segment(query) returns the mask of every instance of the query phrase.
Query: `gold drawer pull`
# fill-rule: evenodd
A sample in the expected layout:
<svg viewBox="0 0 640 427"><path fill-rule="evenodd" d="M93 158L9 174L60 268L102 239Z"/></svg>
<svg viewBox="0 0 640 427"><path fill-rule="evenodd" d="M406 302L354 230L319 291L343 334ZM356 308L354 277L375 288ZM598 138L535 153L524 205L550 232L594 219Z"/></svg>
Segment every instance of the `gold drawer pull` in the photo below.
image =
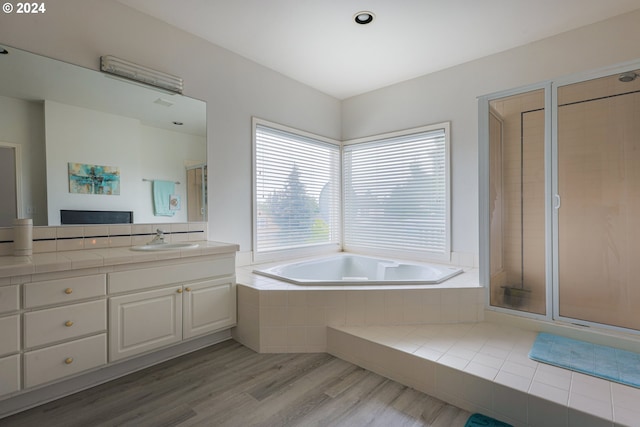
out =
<svg viewBox="0 0 640 427"><path fill-rule="evenodd" d="M177 290L177 293L182 293L183 292L182 288L181 288Z"/></svg>
<svg viewBox="0 0 640 427"><path fill-rule="evenodd" d="M64 363L68 365L72 363L73 363L74 359L70 357L65 359Z"/></svg>
<svg viewBox="0 0 640 427"><path fill-rule="evenodd" d="M185 289L188 293L189 291L190 293L191 289L190 287L186 287Z"/></svg>
<svg viewBox="0 0 640 427"><path fill-rule="evenodd" d="M67 294L71 294L73 291L73 289L71 288L66 288L64 292Z"/></svg>
<svg viewBox="0 0 640 427"><path fill-rule="evenodd" d="M65 322L65 326L68 327L69 327L73 326L74 322L69 320L70 321Z"/></svg>

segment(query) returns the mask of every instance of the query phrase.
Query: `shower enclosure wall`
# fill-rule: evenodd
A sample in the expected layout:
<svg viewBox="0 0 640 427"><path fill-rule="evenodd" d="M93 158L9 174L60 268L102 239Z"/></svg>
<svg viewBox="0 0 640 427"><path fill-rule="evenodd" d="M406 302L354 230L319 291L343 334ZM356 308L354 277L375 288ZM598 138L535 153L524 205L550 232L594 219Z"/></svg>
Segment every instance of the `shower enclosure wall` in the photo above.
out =
<svg viewBox="0 0 640 427"><path fill-rule="evenodd" d="M507 92L480 98L481 128L481 212L481 278L489 287L489 308L542 318L630 331L640 331L640 178L640 78L637 63L581 77L575 77L540 85L532 90Z"/></svg>

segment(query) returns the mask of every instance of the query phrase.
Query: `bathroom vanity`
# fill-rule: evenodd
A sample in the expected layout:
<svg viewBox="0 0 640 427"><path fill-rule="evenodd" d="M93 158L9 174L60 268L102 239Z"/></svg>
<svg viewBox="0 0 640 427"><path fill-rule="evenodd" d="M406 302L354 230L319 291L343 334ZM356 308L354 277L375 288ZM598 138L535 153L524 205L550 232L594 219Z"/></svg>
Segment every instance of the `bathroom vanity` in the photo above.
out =
<svg viewBox="0 0 640 427"><path fill-rule="evenodd" d="M235 253L238 245L212 242L198 242L197 248L156 252L133 251L124 247L34 254L29 257L0 256L0 417L8 414L100 383L202 347L230 338L230 330L236 323Z"/></svg>

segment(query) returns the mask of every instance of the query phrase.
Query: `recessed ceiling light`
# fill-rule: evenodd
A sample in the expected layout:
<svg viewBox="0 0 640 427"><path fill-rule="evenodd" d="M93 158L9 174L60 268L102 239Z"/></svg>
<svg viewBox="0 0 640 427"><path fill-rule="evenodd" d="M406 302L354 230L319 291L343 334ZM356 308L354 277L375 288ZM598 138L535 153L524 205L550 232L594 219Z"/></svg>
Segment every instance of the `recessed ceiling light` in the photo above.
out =
<svg viewBox="0 0 640 427"><path fill-rule="evenodd" d="M362 11L357 13L354 15L354 20L357 24L364 25L371 23L374 20L375 16L372 12L366 11Z"/></svg>

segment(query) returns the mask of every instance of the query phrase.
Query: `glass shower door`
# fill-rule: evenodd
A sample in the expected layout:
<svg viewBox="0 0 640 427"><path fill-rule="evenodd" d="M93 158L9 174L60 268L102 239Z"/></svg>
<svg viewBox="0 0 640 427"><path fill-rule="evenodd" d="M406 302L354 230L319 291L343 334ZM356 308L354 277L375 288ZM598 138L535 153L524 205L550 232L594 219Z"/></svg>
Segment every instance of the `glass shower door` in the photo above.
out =
<svg viewBox="0 0 640 427"><path fill-rule="evenodd" d="M602 324L625 328L640 330L640 188L640 79L616 75L558 87L557 96L557 202L559 206L555 211L557 227L556 247L557 259L557 316L574 321Z"/></svg>
<svg viewBox="0 0 640 427"><path fill-rule="evenodd" d="M501 98L494 99L489 102L489 242L489 264L490 306L542 315L546 315L545 188L545 89L540 89Z"/></svg>

